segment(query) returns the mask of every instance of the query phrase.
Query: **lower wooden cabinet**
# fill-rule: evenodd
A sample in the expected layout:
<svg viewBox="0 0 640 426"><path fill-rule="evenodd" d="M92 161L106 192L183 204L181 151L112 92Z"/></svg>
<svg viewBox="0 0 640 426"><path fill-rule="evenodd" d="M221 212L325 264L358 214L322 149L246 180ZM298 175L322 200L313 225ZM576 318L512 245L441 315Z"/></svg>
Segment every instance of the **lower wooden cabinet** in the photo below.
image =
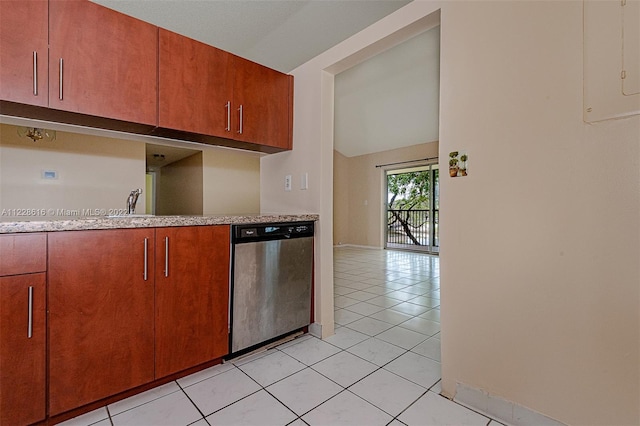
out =
<svg viewBox="0 0 640 426"><path fill-rule="evenodd" d="M230 231L228 226L196 226L186 227L161 228L156 230L156 266L155 353L156 379L223 356L228 353L228 323Z"/></svg>
<svg viewBox="0 0 640 426"><path fill-rule="evenodd" d="M153 265L154 243L154 229L131 229L127 230L76 231L53 233L48 236L49 310L49 415L55 415L138 386L154 380L154 270Z"/></svg>
<svg viewBox="0 0 640 426"><path fill-rule="evenodd" d="M229 226L196 226L183 227L61 232L51 233L48 238L49 310L49 415L53 416L224 356L228 353Z"/></svg>
<svg viewBox="0 0 640 426"><path fill-rule="evenodd" d="M45 416L46 338L45 314L46 298L46 273L35 273L0 277L0 425L27 425L43 420Z"/></svg>

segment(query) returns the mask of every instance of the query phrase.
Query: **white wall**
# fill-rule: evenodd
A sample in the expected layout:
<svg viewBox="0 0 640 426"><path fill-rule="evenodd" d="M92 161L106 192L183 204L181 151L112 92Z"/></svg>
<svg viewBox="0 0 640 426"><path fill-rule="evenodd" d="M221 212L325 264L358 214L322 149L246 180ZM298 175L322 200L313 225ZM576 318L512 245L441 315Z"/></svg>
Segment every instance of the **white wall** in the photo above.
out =
<svg viewBox="0 0 640 426"><path fill-rule="evenodd" d="M441 8L441 58L440 163L444 163L449 151L464 150L469 154L469 177L441 179L442 389L452 397L458 382L477 388L569 424L640 424L640 198L640 116L590 125L582 122L582 2L433 2L417 0L295 70L294 151L262 158L261 201L263 211L312 211L320 214L316 280L317 321L332 330L332 106L332 77L325 70L335 71L335 64ZM281 191L282 175L309 169L311 186L308 193Z"/></svg>
<svg viewBox="0 0 640 426"><path fill-rule="evenodd" d="M79 210L88 209L119 210L125 208L127 196L132 189L145 187L145 143L175 144L171 141L105 131L99 131L56 124L51 126L57 129L57 138L53 143L37 142L17 137L17 126L10 124L0 124L0 209L50 209ZM260 154L202 145L202 160L189 162L189 176L186 181L174 183L178 189L181 185L185 190L183 195L194 194L193 204L185 198L181 203L190 205L188 214L251 214L260 212ZM58 180L43 180L40 175L44 169L57 171L60 175ZM138 199L136 213L145 213L145 195ZM47 215L45 219L60 218L57 211L55 215ZM184 215L187 210L172 211ZM186 144L191 149L199 147L193 144ZM158 180L162 182L162 175L158 172ZM78 132L99 133L99 135ZM6 215L1 220L9 220Z"/></svg>
<svg viewBox="0 0 640 426"><path fill-rule="evenodd" d="M320 214L320 219L316 224L314 285L315 323L320 326L322 337L330 336L334 333L333 310L333 261L332 257L333 205L332 177L333 173L333 145L323 146L320 140L332 137L333 129L332 76L312 66L310 73L294 72L295 81L294 100L294 147L292 151L269 155L262 158L260 165L260 208L262 213L289 213L294 214L305 213ZM299 190L298 180L302 173L308 173L308 190ZM292 191L284 191L284 179L285 175L291 175L293 182ZM322 111L322 105L331 111Z"/></svg>
<svg viewBox="0 0 640 426"><path fill-rule="evenodd" d="M467 149L471 165L469 178L443 180L441 187L441 257L444 388L451 393L457 380L517 402L569 424L640 424L639 283L640 232L639 175L640 116L592 125L582 122L582 2L454 3L442 13L441 152Z"/></svg>
<svg viewBox="0 0 640 426"><path fill-rule="evenodd" d="M58 131L56 140L52 142L34 142L28 139L18 137L16 125L0 124L0 210L5 209L47 209L46 217L22 217L22 219L55 219L63 216L57 209L82 211L87 209L124 210L129 192L136 188L145 188L145 143ZM41 176L43 170L55 170L58 174L58 180L44 180ZM140 213L145 212L145 198L140 196L135 210ZM7 219L6 215L0 219Z"/></svg>
<svg viewBox="0 0 640 426"><path fill-rule="evenodd" d="M221 148L211 148L205 147L203 151L202 163L203 167L203 213L207 215L216 214L251 214L260 212L260 158L258 154L238 151Z"/></svg>

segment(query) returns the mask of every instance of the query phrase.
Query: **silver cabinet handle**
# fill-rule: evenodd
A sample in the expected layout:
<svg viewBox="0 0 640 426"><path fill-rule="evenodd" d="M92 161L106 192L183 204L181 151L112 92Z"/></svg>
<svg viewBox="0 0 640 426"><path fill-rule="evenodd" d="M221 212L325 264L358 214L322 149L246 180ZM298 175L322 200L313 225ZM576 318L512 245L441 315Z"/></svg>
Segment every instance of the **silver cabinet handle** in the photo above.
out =
<svg viewBox="0 0 640 426"><path fill-rule="evenodd" d="M240 105L239 109L239 128L238 133L241 134L243 133L243 105Z"/></svg>
<svg viewBox="0 0 640 426"><path fill-rule="evenodd" d="M32 338L33 332L33 291L34 289L31 285L28 289L28 329L27 336L28 338Z"/></svg>
<svg viewBox="0 0 640 426"><path fill-rule="evenodd" d="M149 280L148 279L148 238L144 238L144 267L143 276L145 281Z"/></svg>
<svg viewBox="0 0 640 426"><path fill-rule="evenodd" d="M227 308L228 320L228 333L231 334L232 328L232 318L231 318L233 306L232 303L233 288L232 287L232 279L231 274L228 274L228 304ZM233 267L233 248L229 246L229 259L228 270L231 271Z"/></svg>
<svg viewBox="0 0 640 426"><path fill-rule="evenodd" d="M225 130L226 131L230 131L231 129L231 108L230 101L228 101L225 106L225 108L227 112L227 124Z"/></svg>
<svg viewBox="0 0 640 426"><path fill-rule="evenodd" d="M169 236L165 237L165 265L164 276L167 277L169 276Z"/></svg>
<svg viewBox="0 0 640 426"><path fill-rule="evenodd" d="M59 61L59 100L63 100L63 58L60 58Z"/></svg>
<svg viewBox="0 0 640 426"><path fill-rule="evenodd" d="M33 92L34 96L38 96L38 80L37 59L37 53L35 50L33 53Z"/></svg>

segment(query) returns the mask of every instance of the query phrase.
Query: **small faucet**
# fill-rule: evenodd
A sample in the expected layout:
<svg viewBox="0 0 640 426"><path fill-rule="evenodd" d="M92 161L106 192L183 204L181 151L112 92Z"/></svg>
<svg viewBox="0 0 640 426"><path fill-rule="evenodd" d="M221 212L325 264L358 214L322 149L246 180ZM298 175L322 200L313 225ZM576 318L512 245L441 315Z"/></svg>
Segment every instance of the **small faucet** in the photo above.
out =
<svg viewBox="0 0 640 426"><path fill-rule="evenodd" d="M127 199L127 214L134 214L135 212L136 204L139 196L142 192L142 189L134 189L136 190L132 190Z"/></svg>

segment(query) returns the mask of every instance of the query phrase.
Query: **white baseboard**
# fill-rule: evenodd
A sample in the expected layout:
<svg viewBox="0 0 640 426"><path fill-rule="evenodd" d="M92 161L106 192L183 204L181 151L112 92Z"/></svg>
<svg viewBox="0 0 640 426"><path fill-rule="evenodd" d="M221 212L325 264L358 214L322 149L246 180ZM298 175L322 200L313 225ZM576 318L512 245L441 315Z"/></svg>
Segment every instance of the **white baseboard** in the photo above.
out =
<svg viewBox="0 0 640 426"><path fill-rule="evenodd" d="M378 250L383 250L383 247L369 246L362 245L348 244L337 244L339 245L334 245L334 248L344 248L348 247L365 249Z"/></svg>
<svg viewBox="0 0 640 426"><path fill-rule="evenodd" d="M566 426L565 424L521 405L491 394L480 389L474 388L461 383L457 383L454 400L462 405L495 419L509 426Z"/></svg>

